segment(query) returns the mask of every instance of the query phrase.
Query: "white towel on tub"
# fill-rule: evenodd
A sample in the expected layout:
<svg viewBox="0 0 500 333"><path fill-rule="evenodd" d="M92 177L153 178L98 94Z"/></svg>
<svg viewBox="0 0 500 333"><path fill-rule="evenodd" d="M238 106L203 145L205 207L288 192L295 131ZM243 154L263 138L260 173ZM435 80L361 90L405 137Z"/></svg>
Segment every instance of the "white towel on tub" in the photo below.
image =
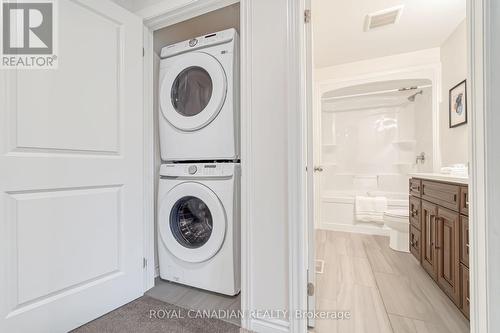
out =
<svg viewBox="0 0 500 333"><path fill-rule="evenodd" d="M355 210L356 220L359 222L370 222L383 223L383 219L384 213L387 209L387 197L376 197L356 196L355 201Z"/></svg>

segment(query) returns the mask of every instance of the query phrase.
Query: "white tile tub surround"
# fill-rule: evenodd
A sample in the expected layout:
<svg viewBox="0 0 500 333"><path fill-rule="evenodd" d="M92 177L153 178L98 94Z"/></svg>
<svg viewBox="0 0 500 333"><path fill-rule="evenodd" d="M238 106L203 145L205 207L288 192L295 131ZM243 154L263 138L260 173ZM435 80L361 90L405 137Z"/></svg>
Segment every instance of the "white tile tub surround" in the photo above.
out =
<svg viewBox="0 0 500 333"><path fill-rule="evenodd" d="M355 215L355 197L360 195L374 197L387 197L387 209L408 209L408 193L402 192L364 191L366 192L356 191L323 191L318 229L354 232L359 233L379 235L384 235L388 236L390 230L382 224L373 222L357 222Z"/></svg>

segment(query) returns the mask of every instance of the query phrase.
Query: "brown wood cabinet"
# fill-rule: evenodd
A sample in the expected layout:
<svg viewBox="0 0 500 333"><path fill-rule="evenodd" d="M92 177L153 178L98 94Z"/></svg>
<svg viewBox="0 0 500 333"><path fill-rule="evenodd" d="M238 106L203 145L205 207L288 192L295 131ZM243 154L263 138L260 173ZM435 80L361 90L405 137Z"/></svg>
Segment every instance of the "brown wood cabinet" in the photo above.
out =
<svg viewBox="0 0 500 333"><path fill-rule="evenodd" d="M468 215L469 198L468 193L468 188L466 187L461 187L460 190L460 213L466 215Z"/></svg>
<svg viewBox="0 0 500 333"><path fill-rule="evenodd" d="M459 186L432 181L422 180L422 199L435 203L440 206L451 209L451 210L458 211L459 205Z"/></svg>
<svg viewBox="0 0 500 333"><path fill-rule="evenodd" d="M460 262L459 253L460 228L459 219L459 214L442 207L438 207L437 224L436 252L437 256L437 281L440 286L457 305L460 301L460 289L459 266Z"/></svg>
<svg viewBox="0 0 500 333"><path fill-rule="evenodd" d="M422 201L422 240L423 244L422 255L422 266L429 274L434 280L437 280L437 257L435 244L436 240L437 226L437 205L431 203L426 201Z"/></svg>
<svg viewBox="0 0 500 333"><path fill-rule="evenodd" d="M469 319L469 238L468 209L468 190L465 185L442 182L425 179L412 178L409 183L410 235L409 240L411 253L420 261L423 268L436 282L440 287L460 309L465 316Z"/></svg>
<svg viewBox="0 0 500 333"><path fill-rule="evenodd" d="M460 262L464 264L467 268L469 265L469 228L468 217L461 215L460 218L460 226L461 224L460 233Z"/></svg>
<svg viewBox="0 0 500 333"><path fill-rule="evenodd" d="M470 315L470 292L469 275L469 271L468 267L463 264L461 264L461 278L462 282L461 295L461 306L460 308L463 314L469 319Z"/></svg>
<svg viewBox="0 0 500 333"><path fill-rule="evenodd" d="M413 226L410 226L410 251L420 262L421 254L421 232Z"/></svg>
<svg viewBox="0 0 500 333"><path fill-rule="evenodd" d="M420 197L421 195L421 180L419 179L411 178L409 182L409 189L410 195L417 196L415 197Z"/></svg>
<svg viewBox="0 0 500 333"><path fill-rule="evenodd" d="M421 211L421 200L418 198L414 197L410 197L409 208L409 210L410 224L414 227L419 230L421 230L421 217L420 219Z"/></svg>

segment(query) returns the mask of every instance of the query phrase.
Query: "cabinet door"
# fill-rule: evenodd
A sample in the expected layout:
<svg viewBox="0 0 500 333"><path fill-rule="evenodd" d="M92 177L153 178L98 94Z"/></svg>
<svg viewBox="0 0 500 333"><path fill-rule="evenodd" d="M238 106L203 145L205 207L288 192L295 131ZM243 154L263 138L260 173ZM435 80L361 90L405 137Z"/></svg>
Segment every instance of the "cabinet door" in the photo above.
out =
<svg viewBox="0 0 500 333"><path fill-rule="evenodd" d="M466 215L468 215L469 201L468 191L468 187L461 187L460 190L460 213Z"/></svg>
<svg viewBox="0 0 500 333"><path fill-rule="evenodd" d="M437 217L437 206L426 201L422 201L422 221L421 219L422 227L422 265L426 271L430 274L433 279L437 280L437 266L436 243L437 225L436 221Z"/></svg>
<svg viewBox="0 0 500 333"><path fill-rule="evenodd" d="M460 260L465 266L469 267L469 227L468 218L464 215L460 216Z"/></svg>
<svg viewBox="0 0 500 333"><path fill-rule="evenodd" d="M470 296L469 275L469 270L465 265L461 264L461 275L462 279L461 298L461 310L464 315L469 319L470 313Z"/></svg>
<svg viewBox="0 0 500 333"><path fill-rule="evenodd" d="M460 300L459 257L459 241L460 237L459 218L459 214L450 210L439 207L438 210L437 242L436 242L438 270L437 281L440 286L456 304L460 305Z"/></svg>
<svg viewBox="0 0 500 333"><path fill-rule="evenodd" d="M410 212L409 210L410 221L411 225L418 229L419 230L421 230L421 199L411 196L410 197L409 202L409 206Z"/></svg>
<svg viewBox="0 0 500 333"><path fill-rule="evenodd" d="M421 233L419 230L412 226L410 226L409 243L410 251L418 261L421 261Z"/></svg>

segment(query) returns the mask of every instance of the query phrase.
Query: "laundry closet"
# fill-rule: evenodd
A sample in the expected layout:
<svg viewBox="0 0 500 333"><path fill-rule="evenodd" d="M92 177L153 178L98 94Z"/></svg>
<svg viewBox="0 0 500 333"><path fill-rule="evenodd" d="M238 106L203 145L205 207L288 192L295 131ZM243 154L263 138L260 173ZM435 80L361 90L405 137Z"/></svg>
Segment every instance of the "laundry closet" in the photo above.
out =
<svg viewBox="0 0 500 333"><path fill-rule="evenodd" d="M227 310L228 318L221 319L240 325L240 318L233 315L240 310L240 251L240 157L239 42L240 4L234 4L167 27L154 32L154 133L155 161L154 165L155 183L155 287L146 293L150 296L181 307L196 310Z"/></svg>

